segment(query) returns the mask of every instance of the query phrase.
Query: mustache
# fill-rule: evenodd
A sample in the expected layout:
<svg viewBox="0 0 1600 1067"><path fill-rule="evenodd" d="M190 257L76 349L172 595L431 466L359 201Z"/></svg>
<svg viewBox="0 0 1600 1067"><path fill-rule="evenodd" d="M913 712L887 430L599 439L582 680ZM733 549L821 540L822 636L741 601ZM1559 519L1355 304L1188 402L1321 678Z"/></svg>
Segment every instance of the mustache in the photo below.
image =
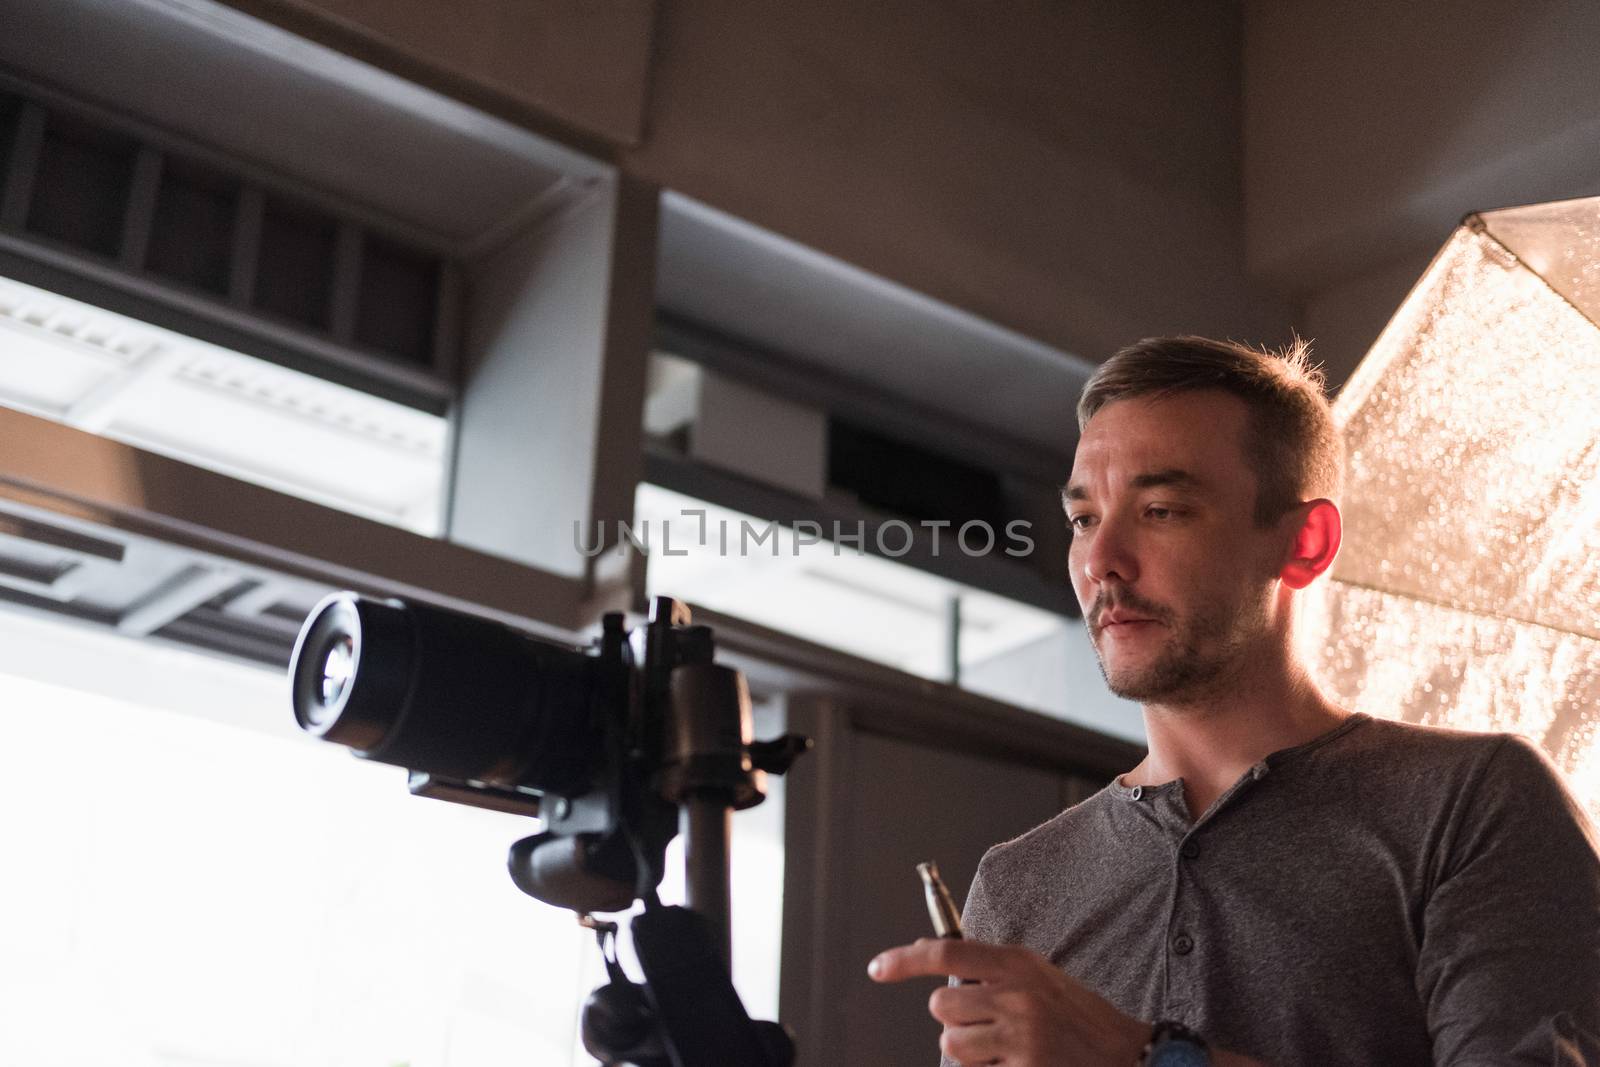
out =
<svg viewBox="0 0 1600 1067"><path fill-rule="evenodd" d="M1089 616L1097 630L1101 626L1100 621L1107 612L1118 611L1149 618L1162 623L1170 623L1170 613L1160 605L1130 593L1123 593L1113 596L1102 591L1096 598L1091 607Z"/></svg>

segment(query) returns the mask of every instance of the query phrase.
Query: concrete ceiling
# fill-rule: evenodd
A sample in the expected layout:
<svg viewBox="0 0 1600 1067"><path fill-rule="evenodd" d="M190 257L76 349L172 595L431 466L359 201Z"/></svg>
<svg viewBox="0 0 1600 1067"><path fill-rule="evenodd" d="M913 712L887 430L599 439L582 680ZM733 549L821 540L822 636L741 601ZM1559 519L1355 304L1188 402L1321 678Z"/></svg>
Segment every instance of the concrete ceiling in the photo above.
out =
<svg viewBox="0 0 1600 1067"><path fill-rule="evenodd" d="M127 116L294 182L361 205L418 232L446 250L469 251L522 222L541 196L563 180L603 174L607 168L499 119L220 5L196 0L0 0L0 66L30 81Z"/></svg>
<svg viewBox="0 0 1600 1067"><path fill-rule="evenodd" d="M1070 456L1076 442L1075 401L1093 367L1089 361L1032 340L670 191L662 199L657 302L665 310L863 385L1062 456Z"/></svg>

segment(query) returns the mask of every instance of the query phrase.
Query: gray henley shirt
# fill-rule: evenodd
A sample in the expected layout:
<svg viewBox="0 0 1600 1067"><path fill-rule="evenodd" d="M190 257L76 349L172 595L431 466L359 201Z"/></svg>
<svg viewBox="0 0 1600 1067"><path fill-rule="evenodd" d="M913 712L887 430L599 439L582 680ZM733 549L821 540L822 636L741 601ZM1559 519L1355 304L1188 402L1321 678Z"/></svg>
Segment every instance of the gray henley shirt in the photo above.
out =
<svg viewBox="0 0 1600 1067"><path fill-rule="evenodd" d="M1137 788L1116 782L1032 831L987 852L964 907L968 938L1030 946L1135 1018L1179 1020L1216 1046L1255 1057L1274 1067L1483 1067L1514 1064L1600 1067L1600 856L1595 831L1544 754L1520 737L1417 726L1357 714L1313 741L1268 755L1195 820L1185 806L1181 780Z"/></svg>

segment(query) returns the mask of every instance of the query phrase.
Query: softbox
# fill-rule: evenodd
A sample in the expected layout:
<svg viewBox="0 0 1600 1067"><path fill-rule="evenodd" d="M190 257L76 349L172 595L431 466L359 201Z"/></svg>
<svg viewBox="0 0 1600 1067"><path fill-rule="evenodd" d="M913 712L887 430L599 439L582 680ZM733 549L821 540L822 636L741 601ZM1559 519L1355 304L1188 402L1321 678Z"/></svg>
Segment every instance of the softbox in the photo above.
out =
<svg viewBox="0 0 1600 1067"><path fill-rule="evenodd" d="M1348 448L1344 545L1329 582L1302 600L1298 636L1318 678L1336 700L1373 714L1460 728L1516 731L1544 747L1594 819L1600 815L1600 333L1600 197L1473 214L1451 236L1337 398L1334 409Z"/></svg>

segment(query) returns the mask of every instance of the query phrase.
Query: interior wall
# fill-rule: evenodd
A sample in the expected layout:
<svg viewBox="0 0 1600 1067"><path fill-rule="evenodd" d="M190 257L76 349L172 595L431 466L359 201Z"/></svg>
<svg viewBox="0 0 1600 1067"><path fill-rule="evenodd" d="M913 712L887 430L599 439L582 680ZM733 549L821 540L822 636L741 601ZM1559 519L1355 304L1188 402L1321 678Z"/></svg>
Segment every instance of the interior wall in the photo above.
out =
<svg viewBox="0 0 1600 1067"><path fill-rule="evenodd" d="M785 939L779 1017L799 1034L797 1067L868 1064L878 1067L931 1067L938 1057L939 1024L927 1015L927 996L939 982L929 979L884 986L868 979L865 963L881 950L931 934L916 864L933 860L958 904L964 901L982 855L990 845L1023 833L1101 788L1110 776L1101 769L1068 770L1072 763L1050 745L1032 753L994 750L1005 729L972 720L975 738L943 735L934 721L921 724L914 738L881 730L874 696L864 692L846 699L798 693L787 700L788 726L815 739L816 748L792 769L786 781Z"/></svg>
<svg viewBox="0 0 1600 1067"><path fill-rule="evenodd" d="M642 95L642 123L636 137L622 115L584 118L577 128L610 142L625 170L1051 345L1096 360L1141 335L1182 330L1273 342L1287 335L1288 305L1263 294L1245 275L1239 168L1241 18L1236 0L1173 4L1152 0L1093 5L1032 0L1001 6L974 2L753 4L731 0L663 0L655 6L649 76L636 79L637 19L621 32L609 17L570 26L587 63L557 65L550 75L571 83L538 90L573 115L571 100L603 70ZM504 93L504 65L483 35L463 45L464 29L439 34L434 0L226 0L234 5L453 92L469 84L516 107L529 96ZM461 0L450 18L512 36L546 20L545 5L509 5L500 0Z"/></svg>
<svg viewBox="0 0 1600 1067"><path fill-rule="evenodd" d="M644 383L652 309L649 297L655 198L640 199L629 182L596 184L500 250L471 265L462 389L458 405L448 533L449 540L570 578L589 578L592 561L579 547L599 536L603 545L614 544L616 523L632 516L632 488L639 478Z"/></svg>
<svg viewBox="0 0 1600 1067"><path fill-rule="evenodd" d="M1304 292L1297 302L1295 320L1299 332L1312 343L1315 356L1323 362L1331 386L1341 386L1375 342L1379 334L1425 270L1451 227L1447 225L1437 241L1422 240L1390 261L1363 266L1348 277Z"/></svg>
<svg viewBox="0 0 1600 1067"><path fill-rule="evenodd" d="M624 164L659 183L1050 344L1098 360L1132 339L1158 332L1184 331L1273 340L1286 330L1285 310L1253 289L1243 275L1238 159L1240 19L1234 2L1063 4L1043 0L999 6L973 2L785 5L701 0L661 5L648 135Z"/></svg>
<svg viewBox="0 0 1600 1067"><path fill-rule="evenodd" d="M222 0L253 15L423 83L538 124L542 116L565 126L569 133L621 144L636 143L643 130L657 0L606 0L601 4L578 0L467 0L443 4L433 0Z"/></svg>
<svg viewBox="0 0 1600 1067"><path fill-rule="evenodd" d="M1462 216L1472 211L1600 193L1600 97L1593 56L1600 54L1600 6L1584 2L1519 3L1514 0L1459 0L1450 4L1399 4L1362 0L1332 5L1305 0L1247 0L1244 6L1244 155L1245 227L1250 272L1295 302L1297 326L1314 340L1335 381L1346 378L1422 269Z"/></svg>
<svg viewBox="0 0 1600 1067"><path fill-rule="evenodd" d="M1465 212L1600 192L1600 104L1590 59L1600 48L1600 6L1585 2L1464 0L1447 5L1259 0L1094 5L1028 0L1000 8L975 2L774 5L718 0L640 0L604 5L462 0L445 8L426 0L225 0L251 13L520 120L554 122L635 173L1040 340L1095 360L1134 337L1179 330L1274 342L1292 326L1316 340L1336 385L1347 376L1429 255Z"/></svg>

